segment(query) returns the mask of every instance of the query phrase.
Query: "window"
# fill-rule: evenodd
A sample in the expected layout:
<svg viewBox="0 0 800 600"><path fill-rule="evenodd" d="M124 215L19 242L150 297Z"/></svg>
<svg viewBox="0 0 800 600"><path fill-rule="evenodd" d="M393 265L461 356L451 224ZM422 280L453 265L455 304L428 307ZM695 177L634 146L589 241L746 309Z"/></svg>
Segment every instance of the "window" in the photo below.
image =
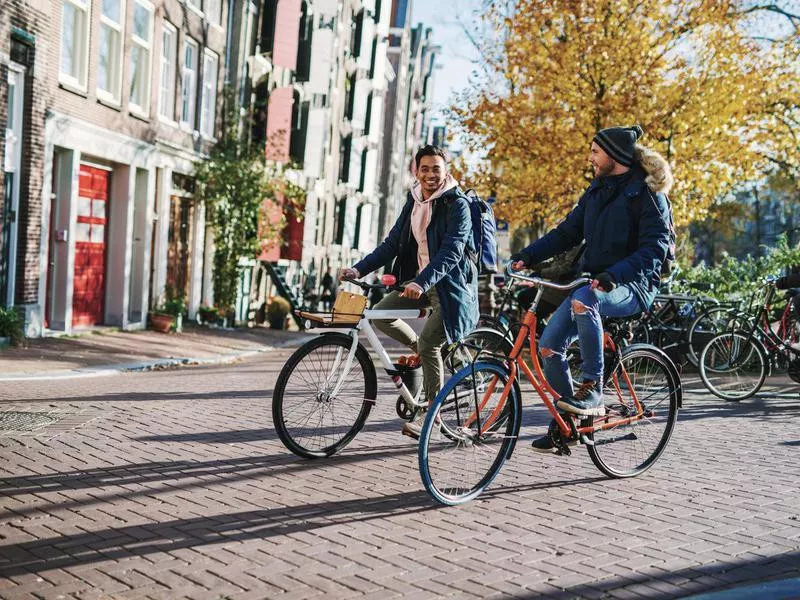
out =
<svg viewBox="0 0 800 600"><path fill-rule="evenodd" d="M187 39L184 46L184 53L182 76L181 122L188 125L193 129L195 122L196 100L197 71L198 67L198 44L192 40Z"/></svg>
<svg viewBox="0 0 800 600"><path fill-rule="evenodd" d="M171 120L175 120L175 92L176 76L177 54L177 29L165 21L163 26L162 37L161 70L160 79L159 102L159 115Z"/></svg>
<svg viewBox="0 0 800 600"><path fill-rule="evenodd" d="M86 89L86 80L87 74L89 31L88 25L89 19L89 2L85 0L63 0L62 9L61 51L60 64L60 81Z"/></svg>
<svg viewBox="0 0 800 600"><path fill-rule="evenodd" d="M361 40L363 33L364 17L365 11L362 9L355 18L352 27L350 51L351 55L355 58L359 57L361 53Z"/></svg>
<svg viewBox="0 0 800 600"><path fill-rule="evenodd" d="M216 110L216 100L218 69L218 59L217 55L207 50L204 55L203 68L203 84L201 106L201 131L204 136L211 138L214 134Z"/></svg>
<svg viewBox="0 0 800 600"><path fill-rule="evenodd" d="M98 73L97 78L98 96L112 101L116 103L120 102L121 75L122 67L121 63L123 8L122 0L102 0L100 20Z"/></svg>
<svg viewBox="0 0 800 600"><path fill-rule="evenodd" d="M221 0L205 0L205 11L207 19L212 23L219 25L221 22Z"/></svg>
<svg viewBox="0 0 800 600"><path fill-rule="evenodd" d="M149 106L150 84L150 63L152 36L153 9L151 5L143 0L136 0L134 4L131 55L130 102L133 108L142 113L147 113Z"/></svg>

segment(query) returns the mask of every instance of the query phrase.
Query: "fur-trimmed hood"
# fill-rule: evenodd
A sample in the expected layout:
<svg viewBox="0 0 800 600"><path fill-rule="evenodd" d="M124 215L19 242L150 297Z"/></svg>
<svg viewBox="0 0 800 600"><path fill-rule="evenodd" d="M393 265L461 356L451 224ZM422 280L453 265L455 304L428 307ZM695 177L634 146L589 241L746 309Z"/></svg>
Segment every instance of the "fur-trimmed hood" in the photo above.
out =
<svg viewBox="0 0 800 600"><path fill-rule="evenodd" d="M646 174L645 182L653 192L667 194L673 185L674 181L670 165L664 157L656 151L644 146L638 145L635 148L635 159L639 163Z"/></svg>

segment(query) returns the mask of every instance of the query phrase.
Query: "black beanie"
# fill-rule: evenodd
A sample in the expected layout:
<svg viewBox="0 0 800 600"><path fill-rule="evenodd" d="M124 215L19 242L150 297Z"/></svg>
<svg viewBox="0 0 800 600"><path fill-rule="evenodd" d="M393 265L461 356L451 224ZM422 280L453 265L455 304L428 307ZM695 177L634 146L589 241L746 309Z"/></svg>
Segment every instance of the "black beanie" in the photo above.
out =
<svg viewBox="0 0 800 600"><path fill-rule="evenodd" d="M632 127L615 127L603 129L597 132L593 141L597 143L611 158L622 165L630 167L634 161L634 153L636 141L645 133L639 125L635 125Z"/></svg>

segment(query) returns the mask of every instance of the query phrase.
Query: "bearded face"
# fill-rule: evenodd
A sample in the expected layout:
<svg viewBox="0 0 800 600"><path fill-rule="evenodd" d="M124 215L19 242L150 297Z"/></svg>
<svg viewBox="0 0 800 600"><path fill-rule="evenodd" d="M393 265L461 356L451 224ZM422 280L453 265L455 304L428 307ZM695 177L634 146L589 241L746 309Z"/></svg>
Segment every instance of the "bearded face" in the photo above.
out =
<svg viewBox="0 0 800 600"><path fill-rule="evenodd" d="M589 161L592 165L595 177L600 177L608 175L613 171L617 163L595 142L592 142L590 150L590 154Z"/></svg>

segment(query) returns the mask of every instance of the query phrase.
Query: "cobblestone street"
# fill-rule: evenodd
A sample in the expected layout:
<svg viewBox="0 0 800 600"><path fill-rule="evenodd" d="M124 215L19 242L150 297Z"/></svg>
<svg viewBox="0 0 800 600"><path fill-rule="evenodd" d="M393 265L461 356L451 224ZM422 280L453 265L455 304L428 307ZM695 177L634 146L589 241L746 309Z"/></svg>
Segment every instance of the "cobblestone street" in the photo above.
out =
<svg viewBox="0 0 800 600"><path fill-rule="evenodd" d="M288 452L276 438L271 419L271 395L276 376L293 349L283 348L232 364L78 379L5 382L0 390L4 417L0 441L0 597L5 599L62 598L92 599L175 598L201 599L402 597L669 598L800 576L800 389L783 378L773 379L758 397L735 405L713 398L687 378L687 392L672 441L655 467L637 479L605 479L581 448L569 458L534 454L528 445L549 421L543 408L528 397L522 440L491 488L479 499L462 507L442 508L429 499L419 479L415 443L400 434L401 422L394 413L395 392L382 380L377 406L362 433L339 455L327 460L305 461Z"/></svg>

